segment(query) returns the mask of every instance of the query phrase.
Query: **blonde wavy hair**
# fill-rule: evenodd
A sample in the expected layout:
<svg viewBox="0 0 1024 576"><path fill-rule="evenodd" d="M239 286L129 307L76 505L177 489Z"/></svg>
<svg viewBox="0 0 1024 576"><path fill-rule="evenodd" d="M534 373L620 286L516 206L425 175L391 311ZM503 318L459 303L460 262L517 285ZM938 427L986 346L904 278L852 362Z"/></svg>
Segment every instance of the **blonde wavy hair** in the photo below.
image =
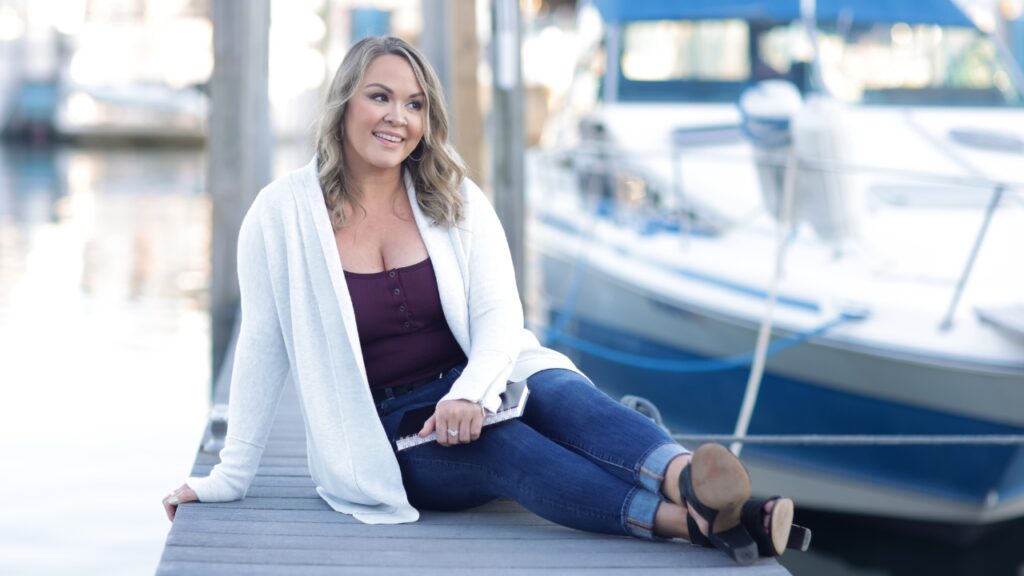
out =
<svg viewBox="0 0 1024 576"><path fill-rule="evenodd" d="M440 82L433 68L420 52L402 39L391 37L368 37L357 42L347 53L337 71L326 94L318 122L316 144L319 166L319 180L334 229L339 229L345 222L343 207L346 202L359 207L356 188L347 173L342 143L344 138L344 117L347 105L361 83L366 70L374 59L383 55L395 55L403 58L409 63L424 94L426 121L421 142L402 163L411 176L415 185L417 205L437 225L453 226L463 218L463 201L459 188L466 174L464 162L448 141L449 125Z"/></svg>

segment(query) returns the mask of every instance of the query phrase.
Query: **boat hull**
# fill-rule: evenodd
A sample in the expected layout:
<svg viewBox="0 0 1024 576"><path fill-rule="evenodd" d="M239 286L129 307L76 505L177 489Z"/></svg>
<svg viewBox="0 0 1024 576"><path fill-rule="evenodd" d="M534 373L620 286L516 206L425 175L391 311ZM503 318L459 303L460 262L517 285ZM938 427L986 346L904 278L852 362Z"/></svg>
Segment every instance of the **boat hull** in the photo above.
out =
<svg viewBox="0 0 1024 576"><path fill-rule="evenodd" d="M639 357L697 361L731 356L753 349L757 323L662 297L650 287L592 267L577 268L559 253L541 247L540 258L547 325L560 328L559 334L548 334L550 345L566 353L608 394L616 398L629 394L645 397L658 407L666 425L675 434L732 434L750 370L746 367L680 373L620 363L599 352L566 343L574 338ZM946 366L838 344L816 337L770 357L748 434L904 435L1023 434L1024 376L1011 370L989 370L968 366ZM759 492L793 494L805 506L834 511L966 524L986 523L1024 515L1024 450L1019 446L829 446L749 444L743 452ZM554 296L570 294L573 282L586 286L571 303Z"/></svg>

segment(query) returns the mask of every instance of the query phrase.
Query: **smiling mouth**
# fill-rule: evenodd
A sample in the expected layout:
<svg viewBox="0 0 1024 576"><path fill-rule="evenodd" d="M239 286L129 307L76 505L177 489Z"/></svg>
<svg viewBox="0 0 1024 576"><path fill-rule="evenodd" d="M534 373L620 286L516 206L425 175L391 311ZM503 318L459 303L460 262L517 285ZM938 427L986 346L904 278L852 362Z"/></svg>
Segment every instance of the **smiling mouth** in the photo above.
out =
<svg viewBox="0 0 1024 576"><path fill-rule="evenodd" d="M404 141L404 139L393 135L377 132L372 133L377 137L390 142L396 143L400 143Z"/></svg>

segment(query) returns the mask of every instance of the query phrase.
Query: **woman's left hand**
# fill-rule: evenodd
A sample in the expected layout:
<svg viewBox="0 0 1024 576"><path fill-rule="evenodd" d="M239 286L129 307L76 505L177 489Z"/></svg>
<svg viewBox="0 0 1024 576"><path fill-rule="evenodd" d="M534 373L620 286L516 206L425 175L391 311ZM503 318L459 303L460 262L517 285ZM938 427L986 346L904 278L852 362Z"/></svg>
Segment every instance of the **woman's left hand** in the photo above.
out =
<svg viewBox="0 0 1024 576"><path fill-rule="evenodd" d="M168 519L173 522L178 506L183 503L196 501L200 500L196 494L187 484L183 485L165 497L162 502Z"/></svg>
<svg viewBox="0 0 1024 576"><path fill-rule="evenodd" d="M425 423L418 436L425 437L436 429L437 433L437 442L444 447L462 444L467 444L478 439L480 435L485 412L481 405L465 400L446 400L438 403L434 413Z"/></svg>

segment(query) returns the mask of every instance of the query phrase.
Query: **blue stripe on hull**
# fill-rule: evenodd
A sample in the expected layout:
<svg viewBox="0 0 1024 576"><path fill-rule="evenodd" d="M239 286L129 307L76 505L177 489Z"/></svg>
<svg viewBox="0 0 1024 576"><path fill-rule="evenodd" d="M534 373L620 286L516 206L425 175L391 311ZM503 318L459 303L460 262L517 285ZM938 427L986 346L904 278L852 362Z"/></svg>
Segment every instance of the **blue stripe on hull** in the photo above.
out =
<svg viewBox="0 0 1024 576"><path fill-rule="evenodd" d="M1016 446L771 446L747 445L743 454L778 463L794 469L817 470L862 482L894 487L979 505L991 489L998 490L1003 501L1024 493L1024 469ZM772 374L768 365L749 432L754 434L1020 434L1024 429L935 411L930 409L851 394ZM744 368L711 373L671 374L628 367L566 347L556 345L613 398L635 393L656 403L667 425L675 433L732 434L750 369ZM697 359L703 357L670 348L606 326L573 319L565 328L567 333L623 351L653 357L671 359Z"/></svg>

